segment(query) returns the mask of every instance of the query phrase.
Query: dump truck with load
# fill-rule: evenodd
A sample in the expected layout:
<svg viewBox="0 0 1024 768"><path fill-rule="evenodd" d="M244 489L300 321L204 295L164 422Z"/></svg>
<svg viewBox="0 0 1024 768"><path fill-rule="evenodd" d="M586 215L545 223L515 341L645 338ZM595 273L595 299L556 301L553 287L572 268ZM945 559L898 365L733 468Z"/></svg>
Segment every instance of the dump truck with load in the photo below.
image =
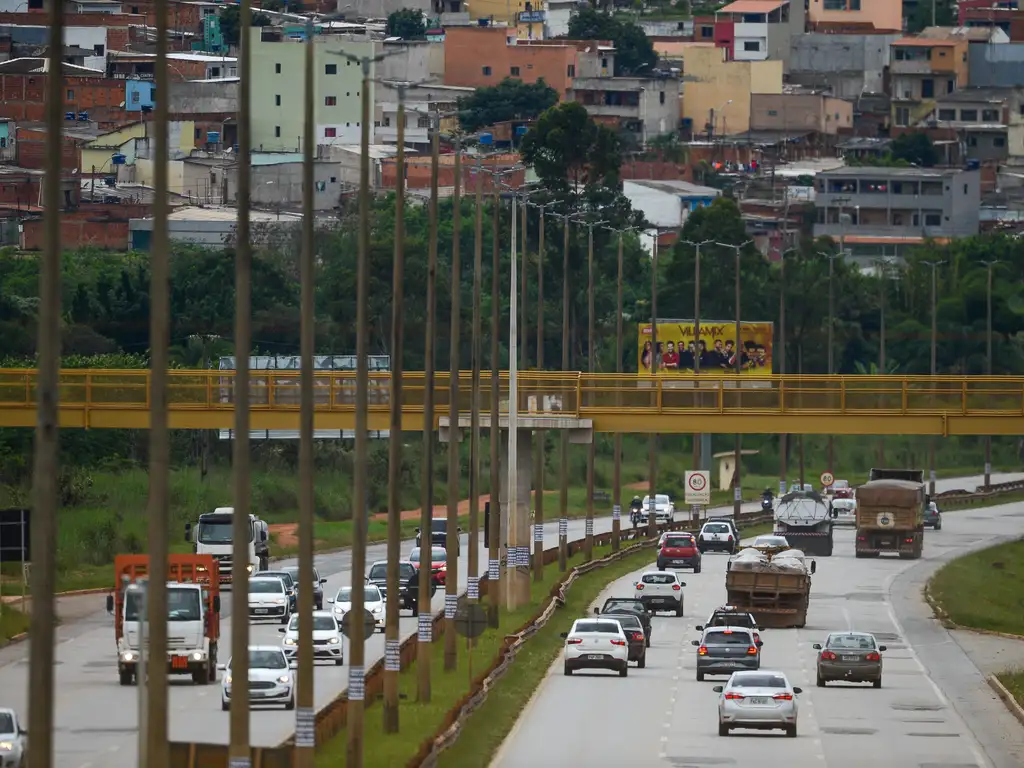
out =
<svg viewBox="0 0 1024 768"><path fill-rule="evenodd" d="M207 684L216 680L220 616L219 574L216 561L211 555L173 554L168 557L167 588L167 619L168 623L167 668L169 674L190 674L195 684ZM107 597L107 611L113 614L120 683L127 686L138 679L138 665L149 645L148 639L140 637L145 623L147 578L150 571L149 555L118 555L115 559L115 584L113 593Z"/></svg>
<svg viewBox="0 0 1024 768"><path fill-rule="evenodd" d="M831 556L833 552L833 523L828 504L815 491L793 491L782 496L776 507L774 515L774 535L784 536L791 547L812 555Z"/></svg>
<svg viewBox="0 0 1024 768"><path fill-rule="evenodd" d="M871 469L868 482L857 489L856 533L855 554L857 558L876 557L885 552L895 552L903 559L918 559L922 556L924 535L924 517L929 498L925 488L923 470Z"/></svg>
<svg viewBox="0 0 1024 768"><path fill-rule="evenodd" d="M751 613L761 628L803 628L806 624L812 573L814 569L814 563L809 570L802 553L796 550L784 550L771 557L752 548L747 548L731 558L727 566L726 577L727 603L738 611Z"/></svg>

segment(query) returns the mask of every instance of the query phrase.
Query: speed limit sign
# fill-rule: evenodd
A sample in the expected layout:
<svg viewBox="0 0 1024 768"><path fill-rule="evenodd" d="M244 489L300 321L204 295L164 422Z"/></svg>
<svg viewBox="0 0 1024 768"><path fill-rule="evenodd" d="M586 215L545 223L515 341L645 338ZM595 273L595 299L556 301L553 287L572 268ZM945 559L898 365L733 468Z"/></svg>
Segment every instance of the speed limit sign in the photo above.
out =
<svg viewBox="0 0 1024 768"><path fill-rule="evenodd" d="M829 471L824 471L820 476L820 481L822 486L826 488L831 487L834 483L835 479L833 474Z"/></svg>
<svg viewBox="0 0 1024 768"><path fill-rule="evenodd" d="M707 471L686 471L685 476L685 503L689 505L705 505L710 504L710 473Z"/></svg>

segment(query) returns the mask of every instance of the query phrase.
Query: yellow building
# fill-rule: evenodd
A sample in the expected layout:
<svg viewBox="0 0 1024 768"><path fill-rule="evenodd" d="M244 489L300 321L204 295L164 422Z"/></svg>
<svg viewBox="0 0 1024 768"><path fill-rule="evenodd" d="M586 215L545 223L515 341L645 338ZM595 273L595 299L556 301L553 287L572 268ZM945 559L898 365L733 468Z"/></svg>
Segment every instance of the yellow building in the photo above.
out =
<svg viewBox="0 0 1024 768"><path fill-rule="evenodd" d="M471 20L488 19L495 23L501 23L517 29L517 38L522 39L532 39L537 40L545 38L545 23L546 13L543 9L546 5L538 0L470 0L462 5L467 8Z"/></svg>
<svg viewBox="0 0 1024 768"><path fill-rule="evenodd" d="M146 137L146 124L141 121L122 127L114 131L100 135L83 146L81 152L83 174L116 174L118 168L112 164L112 157L119 154L126 156L125 165L132 165L135 161L135 140Z"/></svg>
<svg viewBox="0 0 1024 768"><path fill-rule="evenodd" d="M702 46L684 50L683 73L684 77L681 115L684 120L689 118L694 133L706 135L710 130L715 136L743 133L750 129L751 94L778 94L782 92L783 74L783 62L775 60L753 61L725 61L726 50L722 48Z"/></svg>

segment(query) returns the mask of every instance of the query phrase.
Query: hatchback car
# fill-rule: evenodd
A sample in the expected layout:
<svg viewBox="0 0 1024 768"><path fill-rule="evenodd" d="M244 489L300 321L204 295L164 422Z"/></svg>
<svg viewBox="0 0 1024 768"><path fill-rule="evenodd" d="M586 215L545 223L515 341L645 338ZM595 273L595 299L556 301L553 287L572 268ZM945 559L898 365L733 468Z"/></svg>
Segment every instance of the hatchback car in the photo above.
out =
<svg viewBox="0 0 1024 768"><path fill-rule="evenodd" d="M250 705L275 704L283 704L285 709L290 710L295 708L294 678L289 664L282 649L277 647L257 645L248 647L248 684ZM222 710L229 711L234 681L231 671L231 658L227 663L217 667L225 672L222 678Z"/></svg>
<svg viewBox="0 0 1024 768"><path fill-rule="evenodd" d="M662 537L657 558L657 566L660 571L669 568L692 568L694 573L701 573L701 554L694 536L688 533L667 533Z"/></svg>
<svg viewBox="0 0 1024 768"><path fill-rule="evenodd" d="M316 568L314 566L312 587L314 610L323 610L324 597L323 585L327 584L327 579L321 578ZM295 583L297 592L300 588L299 585L300 577L298 565L281 568L281 572L289 574Z"/></svg>
<svg viewBox="0 0 1024 768"><path fill-rule="evenodd" d="M291 615L291 606L282 579L274 577L265 578L260 576L250 578L248 585L248 606L250 619L260 620L275 619L286 625Z"/></svg>
<svg viewBox="0 0 1024 768"><path fill-rule="evenodd" d="M929 502L925 511L923 523L925 527L930 527L937 531L942 529L942 522L941 513L935 502Z"/></svg>
<svg viewBox="0 0 1024 768"><path fill-rule="evenodd" d="M717 627L704 629L701 640L695 640L691 643L698 648L696 676L697 681L703 681L706 675L726 675L737 671L756 670L760 669L760 649L764 642L755 639L753 631L744 627Z"/></svg>
<svg viewBox="0 0 1024 768"><path fill-rule="evenodd" d="M845 526L856 527L856 514L857 504L855 499L849 498L836 498L831 501L831 506L833 525L838 526Z"/></svg>
<svg viewBox="0 0 1024 768"><path fill-rule="evenodd" d="M817 659L817 687L825 687L829 681L863 682L871 682L875 688L882 688L882 655L887 646L879 645L872 634L855 632L830 633L824 644L815 644L811 647L819 652Z"/></svg>
<svg viewBox="0 0 1024 768"><path fill-rule="evenodd" d="M385 600L383 592L377 587L372 585L365 585L364 590L364 609L373 615L377 631L384 632L385 626ZM353 591L351 587L341 587L334 599L329 599L329 603L334 604L333 613L336 620L340 623L344 617L352 608Z"/></svg>
<svg viewBox="0 0 1024 768"><path fill-rule="evenodd" d="M684 615L684 594L682 589L685 585L674 571L667 572L651 571L642 574L639 582L634 582L635 598L643 603L652 614L661 611L673 611L678 618Z"/></svg>
<svg viewBox="0 0 1024 768"><path fill-rule="evenodd" d="M561 635L565 640L563 656L564 660L564 674L569 676L578 669L605 669L617 671L622 678L628 676L628 642L619 621L601 618L579 619L575 621L570 631Z"/></svg>
<svg viewBox="0 0 1024 768"><path fill-rule="evenodd" d="M706 522L702 528L697 539L698 547L701 553L709 551L721 551L731 554L736 552L739 544L730 524L723 522Z"/></svg>
<svg viewBox="0 0 1024 768"><path fill-rule="evenodd" d="M295 590L296 584L295 580L291 574L283 570L270 570L258 572L253 578L277 578L281 580L284 585L289 601L290 609L294 613L297 609L297 595Z"/></svg>
<svg viewBox="0 0 1024 768"><path fill-rule="evenodd" d="M712 689L720 694L718 708L719 736L728 736L734 728L763 730L780 729L785 731L787 736L793 738L797 737L797 722L798 712L797 695L802 694L802 689L791 685L784 673L760 671L756 672L735 672L725 686L717 686Z"/></svg>
<svg viewBox="0 0 1024 768"><path fill-rule="evenodd" d="M626 637L628 646L628 660L637 663L638 668L646 668L646 649L647 645L646 638L642 623L637 615L625 613L602 614L601 618L618 621Z"/></svg>
<svg viewBox="0 0 1024 768"><path fill-rule="evenodd" d="M662 494L655 494L653 501L655 513L655 520L656 524L660 525L674 522L675 514L675 510L674 503L668 495ZM648 495L643 498L640 514L640 525L645 526L649 524L648 515L652 505L652 498Z"/></svg>
<svg viewBox="0 0 1024 768"><path fill-rule="evenodd" d="M27 744L28 734L19 721L16 712L12 709L0 708L0 768L24 768L27 764Z"/></svg>
<svg viewBox="0 0 1024 768"><path fill-rule="evenodd" d="M338 666L343 665L343 643L339 623L330 612L322 611L314 611L312 615L313 625L312 637L314 650L314 660L327 660L332 661ZM297 659L299 642L299 629L300 617L294 614L286 628L282 627L279 631L285 635L282 642L282 648L289 661Z"/></svg>

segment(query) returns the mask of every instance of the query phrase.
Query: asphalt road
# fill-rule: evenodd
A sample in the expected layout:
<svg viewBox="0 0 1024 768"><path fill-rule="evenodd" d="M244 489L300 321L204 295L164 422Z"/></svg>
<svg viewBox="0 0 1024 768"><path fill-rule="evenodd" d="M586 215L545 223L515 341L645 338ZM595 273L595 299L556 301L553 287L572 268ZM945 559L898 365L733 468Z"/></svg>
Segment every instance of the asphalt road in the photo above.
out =
<svg viewBox="0 0 1024 768"><path fill-rule="evenodd" d="M685 572L685 617L656 616L646 669L631 668L627 680L602 671L563 677L560 656L491 765L495 768L543 768L566 765L680 767L778 765L838 768L1010 768L1024 765L1024 730L996 698L961 649L932 618L920 595L924 580L947 560L1024 532L1024 505L1012 504L947 514L942 531L927 531L924 558L918 562L895 559L858 560L853 557L853 530L840 530L834 557L819 558L806 629L765 630L762 669L781 669L802 689L798 739L788 739L780 732L739 731L727 739L717 736L717 695L711 690L727 678L710 677L698 684L695 677L696 629L726 597L724 586L726 555L706 554L701 575ZM886 646L883 689L834 683L823 689L815 687L815 652L811 646L832 630L872 631ZM637 573L616 581L600 598L631 594ZM964 485L960 479L940 484L939 489ZM567 740L565 733L582 734Z"/></svg>

